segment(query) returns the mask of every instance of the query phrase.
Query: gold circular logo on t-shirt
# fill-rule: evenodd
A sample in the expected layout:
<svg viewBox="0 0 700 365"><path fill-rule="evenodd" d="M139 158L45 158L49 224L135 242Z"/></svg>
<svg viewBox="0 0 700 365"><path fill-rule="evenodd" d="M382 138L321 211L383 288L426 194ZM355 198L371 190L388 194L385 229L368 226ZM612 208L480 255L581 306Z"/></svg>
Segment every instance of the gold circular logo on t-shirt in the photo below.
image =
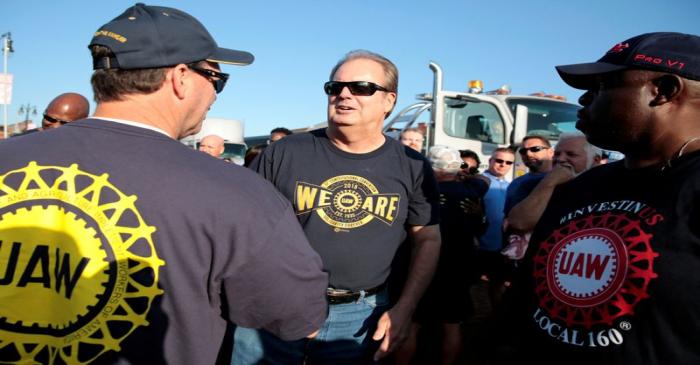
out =
<svg viewBox="0 0 700 365"><path fill-rule="evenodd" d="M157 255L152 239L155 227L146 225L135 204L137 197L126 195L110 182L108 174L94 175L80 170L76 163L69 167L41 166L32 162L23 168L0 175L0 348L0 363L59 363L82 364L91 362L109 350L119 350L120 343L138 327L148 325L146 318L154 298L163 293L158 287L159 268L165 264Z"/></svg>

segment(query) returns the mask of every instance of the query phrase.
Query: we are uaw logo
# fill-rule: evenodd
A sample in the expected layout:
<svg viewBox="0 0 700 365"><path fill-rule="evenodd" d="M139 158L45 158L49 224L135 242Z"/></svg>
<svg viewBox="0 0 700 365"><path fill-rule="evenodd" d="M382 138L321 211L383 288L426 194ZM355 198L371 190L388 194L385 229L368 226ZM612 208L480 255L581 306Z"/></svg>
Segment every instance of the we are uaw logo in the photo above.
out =
<svg viewBox="0 0 700 365"><path fill-rule="evenodd" d="M323 221L337 230L361 227L375 218L391 227L399 211L400 198L399 194L383 194L379 192L375 185L365 178L353 175L340 175L324 181L320 186L303 182L297 182L294 201L298 215L315 211Z"/></svg>
<svg viewBox="0 0 700 365"><path fill-rule="evenodd" d="M657 223L659 219L647 219L622 213L607 212L570 220L541 243L534 257L535 290L540 303L533 314L533 319L539 328L558 341L577 346L596 347L618 345L624 342L624 333L632 329L628 320L634 313L635 307L648 296L648 286L657 276L654 271L654 261L658 254L652 250L651 243L652 235L646 232L643 226L649 227L648 222Z"/></svg>
<svg viewBox="0 0 700 365"><path fill-rule="evenodd" d="M80 170L79 166L41 166L32 161L26 167L0 175L0 363L43 364L84 364L92 362L108 350L119 350L121 342L140 326L148 326L146 318L154 298L163 293L158 287L159 267L165 264L157 255L152 239L155 228L146 225L135 204L137 197L126 195L110 183L108 174L94 175Z"/></svg>

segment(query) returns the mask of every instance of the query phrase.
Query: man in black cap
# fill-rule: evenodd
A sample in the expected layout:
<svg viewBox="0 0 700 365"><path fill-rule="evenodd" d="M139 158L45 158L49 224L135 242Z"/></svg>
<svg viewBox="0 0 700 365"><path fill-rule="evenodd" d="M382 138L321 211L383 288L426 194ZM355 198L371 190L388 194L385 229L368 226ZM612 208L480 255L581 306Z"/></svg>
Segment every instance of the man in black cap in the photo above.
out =
<svg viewBox="0 0 700 365"><path fill-rule="evenodd" d="M72 363L214 364L229 321L250 327L262 328L284 339L297 340L315 332L325 320L327 275L322 272L320 258L310 247L294 215L291 205L269 184L248 169L236 167L187 148L176 139L198 132L207 112L229 76L219 71L219 63L245 65L254 61L250 53L219 48L207 30L193 17L176 9L137 4L97 30L90 44L95 69L92 80L97 107L93 118L74 122L54 130L12 139L0 145L0 315L0 363Z"/></svg>
<svg viewBox="0 0 700 365"><path fill-rule="evenodd" d="M586 91L578 100L583 107L578 114L577 128L584 132L591 143L602 148L623 152L625 159L589 170L573 180L557 187L532 236L526 258L531 304L525 317L534 333L523 338L530 339L529 354L540 363L597 364L700 364L700 276L696 274L700 261L700 81L700 36L676 33L648 33L631 38L614 46L597 62L556 67L566 84Z"/></svg>

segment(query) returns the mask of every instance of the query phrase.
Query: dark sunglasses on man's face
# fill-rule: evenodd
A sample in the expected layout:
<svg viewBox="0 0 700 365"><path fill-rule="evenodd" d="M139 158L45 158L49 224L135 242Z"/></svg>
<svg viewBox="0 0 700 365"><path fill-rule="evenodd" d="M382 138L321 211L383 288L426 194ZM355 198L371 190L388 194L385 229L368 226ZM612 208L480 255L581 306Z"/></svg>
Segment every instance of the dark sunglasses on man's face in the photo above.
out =
<svg viewBox="0 0 700 365"><path fill-rule="evenodd" d="M473 175L478 173L478 167L474 166L475 167L469 167L471 166L467 163L462 163L460 166L461 169L466 170L467 170L467 173Z"/></svg>
<svg viewBox="0 0 700 365"><path fill-rule="evenodd" d="M359 96L371 96L377 91L389 92L389 90L372 82L364 81L341 82L339 81L329 81L324 84L324 90L327 95L332 96L336 96L340 95L343 89L347 87L352 95Z"/></svg>
<svg viewBox="0 0 700 365"><path fill-rule="evenodd" d="M527 154L528 151L533 153L537 153L543 150L549 149L549 147L543 146L532 146L534 147L524 148L526 147L522 147L517 151L522 155L523 155Z"/></svg>
<svg viewBox="0 0 700 365"><path fill-rule="evenodd" d="M198 73L208 79L212 84L217 94L222 92L224 88L229 77L229 74L215 71L210 69L202 68L191 64L187 66L192 70Z"/></svg>
<svg viewBox="0 0 700 365"><path fill-rule="evenodd" d="M502 164L511 165L515 162L506 160L498 159L493 159L493 161L499 164Z"/></svg>
<svg viewBox="0 0 700 365"><path fill-rule="evenodd" d="M52 124L59 123L62 125L69 123L70 121L60 119L52 117L45 113L43 115L43 119Z"/></svg>

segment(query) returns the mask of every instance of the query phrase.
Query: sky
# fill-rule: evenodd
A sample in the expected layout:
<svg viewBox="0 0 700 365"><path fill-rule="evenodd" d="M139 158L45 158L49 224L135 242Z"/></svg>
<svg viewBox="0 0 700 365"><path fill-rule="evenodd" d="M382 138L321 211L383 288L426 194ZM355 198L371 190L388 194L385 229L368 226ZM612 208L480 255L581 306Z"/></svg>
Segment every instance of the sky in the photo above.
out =
<svg viewBox="0 0 700 365"><path fill-rule="evenodd" d="M565 85L556 74L554 65L595 61L615 44L638 34L656 31L671 31L700 34L700 0L589 0L577 1L511 0L489 1L457 0L369 0L219 1L162 1L148 4L179 8L198 18L222 47L249 51L255 55L255 62L247 67L223 66L222 71L231 75L226 87L210 110L208 116L243 121L246 136L265 135L274 127L303 128L326 120L326 100L322 87L335 63L349 50L366 49L384 55L396 64L400 74L397 106L394 113L411 104L417 94L432 91L432 74L428 67L430 61L438 62L444 72L444 89L465 90L470 79L483 80L486 91L508 84L514 94L527 94L538 91L566 96L573 103L581 93ZM97 29L132 5L132 1L42 0L1 0L0 5L0 33L11 32L14 45L6 66L14 78L12 102L7 111L9 125L24 120L27 115L18 110L36 108L37 114L28 116L39 125L41 114L54 97L65 92L78 92L92 99L90 83L91 61L87 45ZM0 124L3 117L0 107Z"/></svg>

